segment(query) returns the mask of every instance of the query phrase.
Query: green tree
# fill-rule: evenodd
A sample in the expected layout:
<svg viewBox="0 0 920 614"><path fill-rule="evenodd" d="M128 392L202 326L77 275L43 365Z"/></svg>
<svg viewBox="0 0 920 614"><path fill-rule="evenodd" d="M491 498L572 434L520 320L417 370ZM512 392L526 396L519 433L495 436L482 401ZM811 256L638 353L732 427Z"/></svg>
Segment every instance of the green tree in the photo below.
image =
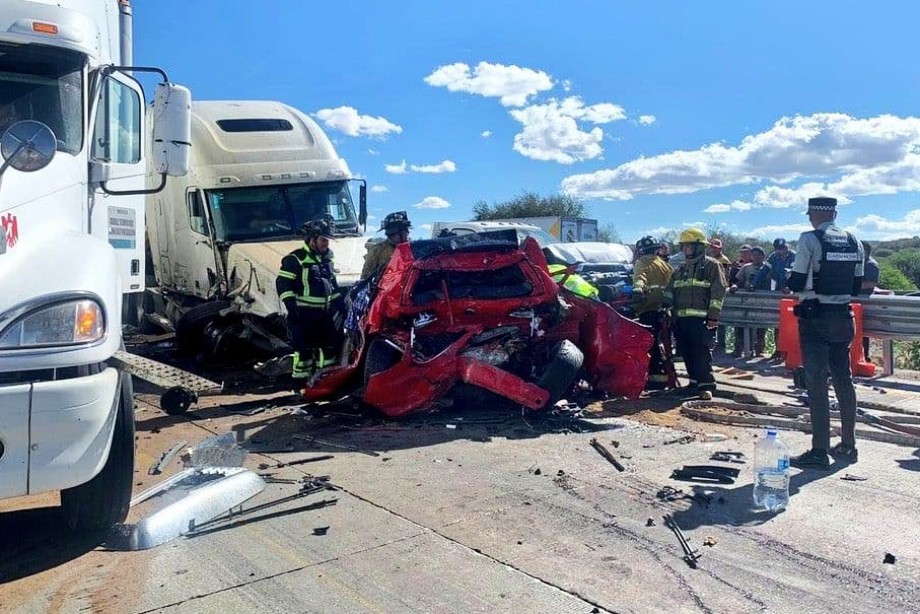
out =
<svg viewBox="0 0 920 614"><path fill-rule="evenodd" d="M920 285L920 250L916 249L908 249L898 252L886 259L886 262L898 269L915 285Z"/></svg>
<svg viewBox="0 0 920 614"><path fill-rule="evenodd" d="M610 223L606 224L598 230L598 235L597 240L601 242L612 243L622 243L623 241L620 233L616 225Z"/></svg>
<svg viewBox="0 0 920 614"><path fill-rule="evenodd" d="M907 292L916 291L917 287L901 270L897 268L888 261L884 260L879 262L880 270L879 288L888 289L896 292L901 291Z"/></svg>
<svg viewBox="0 0 920 614"><path fill-rule="evenodd" d="M490 205L485 201L479 201L474 204L473 211L476 221L483 221L514 218L556 216L571 217L585 217L587 213L587 207L581 201L565 194L555 194L548 196L542 196L536 193L526 191L506 201L496 202Z"/></svg>

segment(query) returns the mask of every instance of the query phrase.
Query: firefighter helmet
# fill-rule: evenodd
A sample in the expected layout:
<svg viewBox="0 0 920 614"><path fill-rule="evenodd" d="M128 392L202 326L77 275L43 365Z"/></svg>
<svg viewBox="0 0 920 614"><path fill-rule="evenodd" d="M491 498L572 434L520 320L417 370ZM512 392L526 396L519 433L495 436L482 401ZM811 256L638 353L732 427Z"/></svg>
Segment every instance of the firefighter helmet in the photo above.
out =
<svg viewBox="0 0 920 614"><path fill-rule="evenodd" d="M333 218L329 215L324 215L307 222L303 226L301 231L305 234L307 239L322 237L329 239L335 238L335 226Z"/></svg>
<svg viewBox="0 0 920 614"><path fill-rule="evenodd" d="M379 228L387 233L385 234L391 234L404 231L408 231L411 227L411 223L405 210L388 214L381 223L381 228Z"/></svg>
<svg viewBox="0 0 920 614"><path fill-rule="evenodd" d="M690 227L681 232L679 236L679 244L707 244L706 234L698 228Z"/></svg>
<svg viewBox="0 0 920 614"><path fill-rule="evenodd" d="M636 244L636 250L638 254L643 255L651 254L656 252L660 246L660 242L649 236L644 236Z"/></svg>

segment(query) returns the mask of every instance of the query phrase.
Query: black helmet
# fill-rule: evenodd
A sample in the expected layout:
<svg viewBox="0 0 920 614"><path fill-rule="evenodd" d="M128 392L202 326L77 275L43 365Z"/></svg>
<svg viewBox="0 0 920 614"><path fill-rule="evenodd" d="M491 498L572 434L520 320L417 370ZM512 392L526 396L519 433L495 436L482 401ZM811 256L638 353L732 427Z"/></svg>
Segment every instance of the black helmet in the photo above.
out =
<svg viewBox="0 0 920 614"><path fill-rule="evenodd" d="M334 220L331 215L326 214L305 223L302 228L302 232L306 235L307 240L319 237L324 237L330 239L335 238L335 227Z"/></svg>
<svg viewBox="0 0 920 614"><path fill-rule="evenodd" d="M406 212L404 211L389 213L382 222L380 230L384 231L388 234L409 230L411 227L411 223Z"/></svg>
<svg viewBox="0 0 920 614"><path fill-rule="evenodd" d="M636 251L641 255L646 255L655 253L660 248L660 241L657 240L650 236L644 236L636 244Z"/></svg>

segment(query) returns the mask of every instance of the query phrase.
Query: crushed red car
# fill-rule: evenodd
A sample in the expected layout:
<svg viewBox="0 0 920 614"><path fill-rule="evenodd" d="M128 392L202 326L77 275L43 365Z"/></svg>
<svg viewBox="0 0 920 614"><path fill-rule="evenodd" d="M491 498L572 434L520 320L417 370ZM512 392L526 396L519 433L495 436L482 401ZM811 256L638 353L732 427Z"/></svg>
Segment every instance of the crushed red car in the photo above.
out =
<svg viewBox="0 0 920 614"><path fill-rule="evenodd" d="M310 400L335 398L351 392L389 417L400 417L430 406L447 395L478 402L493 401L539 410L555 405L580 378L607 394L636 398L646 384L652 335L644 327L620 315L607 304L578 297L555 283L548 273L546 259L533 238L520 245L515 231L501 231L416 241L399 246L376 285L368 290L372 297L348 349L348 364L324 369L311 380L302 393Z"/></svg>

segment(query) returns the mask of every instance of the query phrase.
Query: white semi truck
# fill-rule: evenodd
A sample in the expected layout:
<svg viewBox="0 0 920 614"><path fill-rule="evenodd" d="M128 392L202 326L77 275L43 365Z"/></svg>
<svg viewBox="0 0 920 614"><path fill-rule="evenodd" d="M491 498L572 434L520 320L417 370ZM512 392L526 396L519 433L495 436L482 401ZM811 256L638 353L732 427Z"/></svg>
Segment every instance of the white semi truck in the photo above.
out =
<svg viewBox="0 0 920 614"><path fill-rule="evenodd" d="M76 530L101 529L125 519L133 485L134 449L133 387L130 376L108 364L122 345L121 312L124 294L144 290L144 198L148 148L162 183L168 175L183 174L188 163L189 90L165 82L165 74L157 69L132 68L131 6L129 0L3 0L0 4L0 210L0 418L0 499L59 490L65 519ZM144 91L131 74L140 71L159 72L164 82L157 87L152 119L145 114ZM155 120L154 145L144 146L146 122Z"/></svg>
<svg viewBox="0 0 920 614"><path fill-rule="evenodd" d="M343 287L357 282L363 263L366 241L360 230L367 218L366 185L361 179L357 214L349 184L353 175L320 127L309 116L283 103L270 101L195 101L192 105L191 161L189 174L147 198L148 254L157 282L145 309L163 314L175 324L179 347L206 358L234 355L255 348L270 354L284 353L288 348L282 305L274 285L282 258L304 242L299 232L305 222L327 214L335 220L337 238L332 242L338 281Z"/></svg>

